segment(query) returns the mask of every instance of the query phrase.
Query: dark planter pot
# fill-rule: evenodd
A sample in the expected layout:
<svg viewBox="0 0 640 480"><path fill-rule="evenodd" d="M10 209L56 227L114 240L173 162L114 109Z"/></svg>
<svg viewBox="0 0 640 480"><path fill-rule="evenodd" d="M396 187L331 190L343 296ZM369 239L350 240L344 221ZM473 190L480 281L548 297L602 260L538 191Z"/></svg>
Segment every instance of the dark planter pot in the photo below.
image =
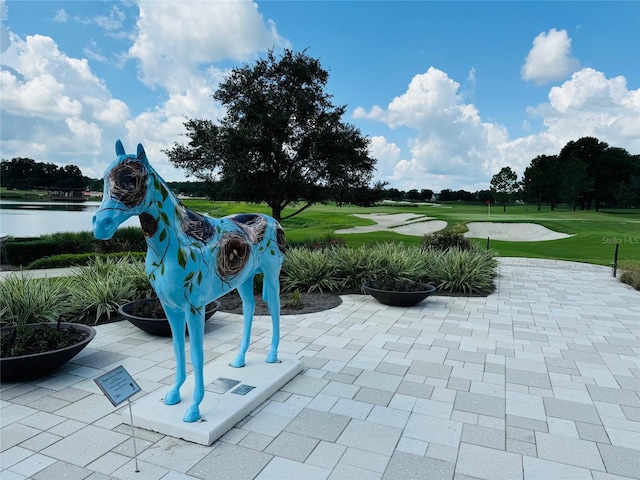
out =
<svg viewBox="0 0 640 480"><path fill-rule="evenodd" d="M372 296L381 303L392 306L407 307L414 306L436 291L436 287L428 284L421 284L421 290L413 291L388 291L375 288L369 283L364 283L363 287L366 293Z"/></svg>
<svg viewBox="0 0 640 480"><path fill-rule="evenodd" d="M169 322L167 318L156 318L135 316L132 312L136 306L143 304L148 304L158 302L157 296L153 298L138 300L126 303L119 307L119 313L131 323L147 333L157 336L170 337L172 334ZM205 313L205 322L219 309L221 305L217 300L208 304Z"/></svg>
<svg viewBox="0 0 640 480"><path fill-rule="evenodd" d="M96 336L96 330L88 325L72 323L60 323L60 329L67 329L73 328L87 332L88 336L79 343L63 348L46 352L13 357L0 358L0 380L3 382L13 382L42 377L52 372L70 360L88 345L90 341ZM28 324L28 326L34 328L40 328L44 326L54 328L58 325L56 323L44 324ZM10 331L12 327L2 327L3 333Z"/></svg>

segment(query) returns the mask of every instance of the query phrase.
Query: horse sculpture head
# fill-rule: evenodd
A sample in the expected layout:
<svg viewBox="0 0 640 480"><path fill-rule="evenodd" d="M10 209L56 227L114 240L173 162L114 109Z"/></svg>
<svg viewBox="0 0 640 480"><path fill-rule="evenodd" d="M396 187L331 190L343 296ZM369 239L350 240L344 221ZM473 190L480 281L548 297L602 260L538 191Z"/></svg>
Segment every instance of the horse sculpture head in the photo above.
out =
<svg viewBox="0 0 640 480"><path fill-rule="evenodd" d="M151 169L142 145L138 144L136 155L126 154L122 142L118 140L115 146L117 157L106 170L104 176L104 189L102 203L92 219L94 235L97 239L106 240L111 239L119 225L132 216L140 214L143 210L149 184L149 173Z"/></svg>

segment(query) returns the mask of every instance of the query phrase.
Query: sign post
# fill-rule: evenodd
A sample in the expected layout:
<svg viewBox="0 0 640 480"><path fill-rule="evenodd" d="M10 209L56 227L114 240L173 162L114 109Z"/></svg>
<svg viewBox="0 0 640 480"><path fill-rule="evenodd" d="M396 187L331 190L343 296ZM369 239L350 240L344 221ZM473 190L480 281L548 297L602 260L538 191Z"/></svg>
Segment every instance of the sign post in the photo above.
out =
<svg viewBox="0 0 640 480"><path fill-rule="evenodd" d="M142 390L122 365L94 379L94 381L112 404L116 407L125 401L128 401L131 424L135 464L135 472L139 473L137 454L136 442L131 403L130 398Z"/></svg>

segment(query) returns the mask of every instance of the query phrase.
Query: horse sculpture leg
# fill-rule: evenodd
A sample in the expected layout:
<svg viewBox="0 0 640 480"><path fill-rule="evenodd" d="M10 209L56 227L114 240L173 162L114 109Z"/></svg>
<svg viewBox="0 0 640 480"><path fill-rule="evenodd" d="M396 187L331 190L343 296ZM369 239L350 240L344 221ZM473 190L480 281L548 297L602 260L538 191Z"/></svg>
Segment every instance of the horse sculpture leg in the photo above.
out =
<svg viewBox="0 0 640 480"><path fill-rule="evenodd" d="M187 317L188 328L190 340L191 357L193 369L194 383L193 401L185 413L183 419L184 422L194 422L200 419L200 415L199 406L204 397L204 380L203 376L204 358L203 346L204 330L204 312L205 306L203 305L200 314L192 314Z"/></svg>
<svg viewBox="0 0 640 480"><path fill-rule="evenodd" d="M180 389L186 379L185 342L185 313L180 309L164 307L169 321L172 332L172 343L176 360L176 372L174 384L167 394L164 396L163 401L166 405L173 405L179 403L181 399L180 394Z"/></svg>
<svg viewBox="0 0 640 480"><path fill-rule="evenodd" d="M251 330L255 307L255 300L253 290L253 282L254 276L252 275L239 286L236 288L242 300L244 321L243 336L238 354L231 364L232 367L239 368L245 366L245 356L250 343Z"/></svg>
<svg viewBox="0 0 640 480"><path fill-rule="evenodd" d="M280 287L278 274L272 275L266 275L265 273L264 280L263 300L267 303L272 320L272 338L270 351L266 359L266 363L275 363L279 361L277 356L280 337Z"/></svg>

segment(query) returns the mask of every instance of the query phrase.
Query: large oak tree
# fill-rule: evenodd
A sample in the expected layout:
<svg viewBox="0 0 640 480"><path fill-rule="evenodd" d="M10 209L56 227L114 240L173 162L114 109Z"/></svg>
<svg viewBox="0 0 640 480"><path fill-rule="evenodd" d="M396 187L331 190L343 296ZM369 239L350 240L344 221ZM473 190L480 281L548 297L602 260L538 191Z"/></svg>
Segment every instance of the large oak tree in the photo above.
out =
<svg viewBox="0 0 640 480"><path fill-rule="evenodd" d="M295 53L287 49L278 59L272 49L264 59L233 69L212 96L226 108L226 113L219 123L204 119L191 119L186 122L188 145L175 144L166 153L173 164L201 180L212 181L219 176L227 198L256 202L267 202L274 218L281 221L283 208L302 202L301 208L284 218L289 218L315 203L333 199L344 199L345 190L357 191L368 187L376 161L368 155L369 140L355 127L341 121L347 106L334 106L325 89L329 75L317 59L312 58L304 52Z"/></svg>

